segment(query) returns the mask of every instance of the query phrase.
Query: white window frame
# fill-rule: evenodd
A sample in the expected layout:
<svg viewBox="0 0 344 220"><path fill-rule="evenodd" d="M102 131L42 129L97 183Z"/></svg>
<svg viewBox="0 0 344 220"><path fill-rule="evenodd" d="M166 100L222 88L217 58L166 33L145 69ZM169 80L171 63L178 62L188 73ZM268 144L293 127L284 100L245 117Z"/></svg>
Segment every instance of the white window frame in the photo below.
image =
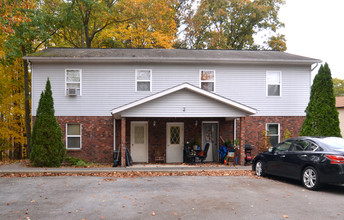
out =
<svg viewBox="0 0 344 220"><path fill-rule="evenodd" d="M80 83L79 81L80 87L80 95L78 96L82 96L82 69L65 69L65 96L68 96L67 91L68 87L67 89L67 84L73 83L78 84L74 82L67 82L67 71L73 70L74 71L79 71L80 73Z"/></svg>
<svg viewBox="0 0 344 220"><path fill-rule="evenodd" d="M135 91L138 92L152 92L152 69L136 69L135 72ZM138 82L149 82L150 84L150 90L148 91L139 91L137 90L137 86ZM150 79L148 80L138 80L137 77L139 71L149 71L150 73Z"/></svg>
<svg viewBox="0 0 344 220"><path fill-rule="evenodd" d="M214 90L212 91L208 91L211 92L216 92L216 71L214 70L203 69L199 70L199 87L202 88L202 82L213 82L214 84ZM214 72L214 79L212 80L202 80L202 71L210 71Z"/></svg>
<svg viewBox="0 0 344 220"><path fill-rule="evenodd" d="M266 123L266 133L267 131L266 135L270 137L273 136L278 136L278 143L280 143L280 123ZM268 129L269 125L278 125L278 134L277 135L275 134L272 135L270 134Z"/></svg>
<svg viewBox="0 0 344 220"><path fill-rule="evenodd" d="M66 126L66 149L69 150L78 150L82 149L82 124L80 123L67 123ZM80 139L80 148L69 148L68 145L68 138L71 137L79 137ZM68 135L68 125L80 125L80 135Z"/></svg>
<svg viewBox="0 0 344 220"><path fill-rule="evenodd" d="M281 97L282 95L282 71L266 71L266 96L268 97ZM280 80L279 84L269 84L268 81L268 77L269 73L279 73L279 76ZM269 90L268 86L270 85L279 85L280 91L279 90L279 94L278 96L276 95L277 96L273 95L269 95Z"/></svg>

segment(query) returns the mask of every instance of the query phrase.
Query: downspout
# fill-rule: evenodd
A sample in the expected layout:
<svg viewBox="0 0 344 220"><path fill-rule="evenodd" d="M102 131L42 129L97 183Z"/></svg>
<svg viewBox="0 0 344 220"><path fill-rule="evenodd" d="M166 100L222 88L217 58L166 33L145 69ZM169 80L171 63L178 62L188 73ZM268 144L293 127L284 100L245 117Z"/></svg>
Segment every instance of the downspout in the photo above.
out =
<svg viewBox="0 0 344 220"><path fill-rule="evenodd" d="M317 69L317 67L319 63L318 64L317 62L315 67L311 69L311 73L316 67Z"/></svg>
<svg viewBox="0 0 344 220"><path fill-rule="evenodd" d="M237 120L235 117L234 122L234 131L233 138L234 136L233 144L236 139L236 129L237 125L236 120Z"/></svg>
<svg viewBox="0 0 344 220"><path fill-rule="evenodd" d="M311 74L310 81L310 85L312 85L312 71L317 68L317 67L319 63L317 62L315 67L311 68Z"/></svg>
<svg viewBox="0 0 344 220"><path fill-rule="evenodd" d="M113 136L114 134L113 139L113 150L115 153L116 147L116 120L114 116L113 119Z"/></svg>

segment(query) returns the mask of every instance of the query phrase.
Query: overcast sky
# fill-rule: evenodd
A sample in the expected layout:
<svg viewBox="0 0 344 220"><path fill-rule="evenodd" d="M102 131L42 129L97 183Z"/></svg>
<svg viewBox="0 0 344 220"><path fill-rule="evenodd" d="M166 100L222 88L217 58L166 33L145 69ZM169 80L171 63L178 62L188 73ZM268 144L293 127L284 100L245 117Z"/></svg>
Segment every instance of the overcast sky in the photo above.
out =
<svg viewBox="0 0 344 220"><path fill-rule="evenodd" d="M279 16L281 21L285 23L285 28L279 32L286 34L287 44L287 52L319 59L328 63L333 77L344 79L344 0L286 0L286 4L281 8ZM318 72L318 68L313 72L313 76Z"/></svg>

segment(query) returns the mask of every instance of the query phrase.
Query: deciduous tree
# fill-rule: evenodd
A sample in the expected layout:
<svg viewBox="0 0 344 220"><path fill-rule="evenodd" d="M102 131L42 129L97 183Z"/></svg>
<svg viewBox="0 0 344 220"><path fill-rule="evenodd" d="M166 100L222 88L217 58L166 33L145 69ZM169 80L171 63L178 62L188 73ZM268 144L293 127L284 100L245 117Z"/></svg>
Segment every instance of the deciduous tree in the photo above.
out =
<svg viewBox="0 0 344 220"><path fill-rule="evenodd" d="M311 93L310 100L306 109L306 118L303 124L301 129L300 136L332 136L341 137L339 123L338 112L335 106L335 97L333 91L333 86L330 68L326 62L325 65L321 65L317 75L315 77L311 89Z"/></svg>
<svg viewBox="0 0 344 220"><path fill-rule="evenodd" d="M27 54L33 53L47 43L51 36L55 34L57 30L56 23L54 17L48 14L42 12L42 1L38 0L4 0L0 2L0 34L6 37L4 44L4 55L1 59L2 64L6 66L11 66L19 58L21 58ZM30 82L29 75L28 64L26 60L22 60L23 78L21 78L23 81L25 93L25 126L28 149L30 153L30 146L29 146L31 134L31 126L29 86Z"/></svg>
<svg viewBox="0 0 344 220"><path fill-rule="evenodd" d="M125 0L69 0L71 1L56 0L56 4L52 5L45 4L45 11L47 11L51 14L56 14L58 18L58 25L60 28L53 40L54 44L61 46L80 48L89 48L94 47L92 43L97 36L110 25L131 19L132 18L123 17L121 11L126 7L130 7Z"/></svg>
<svg viewBox="0 0 344 220"><path fill-rule="evenodd" d="M334 91L334 95L337 96L344 96L344 79L334 78L333 79Z"/></svg>
<svg viewBox="0 0 344 220"><path fill-rule="evenodd" d="M185 39L186 43L190 48L201 49L258 49L263 47L263 45L257 45L254 40L254 35L260 31L268 31L276 35L266 41L269 42L269 46L275 49L286 50L284 44L285 40L283 36L277 34L277 29L285 25L278 20L278 12L281 5L285 2L282 0L201 0L196 10L191 12L185 20L186 25L185 34Z"/></svg>
<svg viewBox="0 0 344 220"><path fill-rule="evenodd" d="M26 153L25 122L25 108L23 74L22 59L16 58L11 65L5 65L0 62L0 160L4 152L10 159L25 157ZM0 57L5 55L4 54L3 48L5 37L0 35Z"/></svg>
<svg viewBox="0 0 344 220"><path fill-rule="evenodd" d="M175 3L171 0L127 0L126 3L131 7L125 7L121 14L127 18L132 18L120 23L112 24L100 34L97 47L108 47L131 48L172 48L176 35L177 28Z"/></svg>

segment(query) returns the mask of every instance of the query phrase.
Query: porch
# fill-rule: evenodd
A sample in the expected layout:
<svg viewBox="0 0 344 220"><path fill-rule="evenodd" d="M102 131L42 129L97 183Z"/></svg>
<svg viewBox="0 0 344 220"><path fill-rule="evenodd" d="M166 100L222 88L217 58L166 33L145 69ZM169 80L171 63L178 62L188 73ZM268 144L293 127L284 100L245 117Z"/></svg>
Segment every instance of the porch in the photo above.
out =
<svg viewBox="0 0 344 220"><path fill-rule="evenodd" d="M242 128L243 121L245 117L256 113L255 109L249 107L186 83L144 98L112 110L114 122L114 149L121 149L121 165L125 167L125 148L129 149L134 162L139 163L152 163L156 162L156 157L160 157L161 161L165 163L184 163L183 151L185 142L197 142L202 149L208 143L210 144L208 155L205 161L214 162L218 162L220 158L218 152L220 144L220 139L233 141L236 139L241 140L243 135ZM243 164L243 147L240 146L238 156L239 163Z"/></svg>
<svg viewBox="0 0 344 220"><path fill-rule="evenodd" d="M236 139L240 140L240 137L236 134L240 134L240 119L212 118L123 118L119 120L115 120L116 126L115 149L128 148L134 163L185 163L184 146L187 142L192 146L197 144L203 151L205 145L209 142L209 148L205 162L220 162L218 150L223 143L221 140L230 140L233 144ZM122 126L126 130L122 132ZM125 128L121 125L125 123ZM241 155L237 155L239 160Z"/></svg>

